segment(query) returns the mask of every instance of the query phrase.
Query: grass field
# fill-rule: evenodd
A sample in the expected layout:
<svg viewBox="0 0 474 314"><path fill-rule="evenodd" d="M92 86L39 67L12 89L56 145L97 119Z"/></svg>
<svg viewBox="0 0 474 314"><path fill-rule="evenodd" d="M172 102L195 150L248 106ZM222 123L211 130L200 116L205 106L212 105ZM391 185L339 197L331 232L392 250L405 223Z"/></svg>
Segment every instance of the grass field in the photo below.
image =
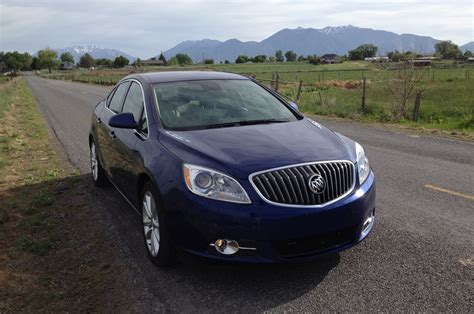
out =
<svg viewBox="0 0 474 314"><path fill-rule="evenodd" d="M396 64L376 65L363 61L356 61L329 65L314 65L304 62L274 63L196 65L181 67L163 67L132 69L105 69L90 71L57 72L50 75L41 74L45 77L106 85L112 85L130 72L188 70L211 70L237 73L253 77L267 84L278 74L280 82L279 92L289 98L295 100L299 81L303 81L302 93L297 105L304 112L387 123L400 123L414 126L472 133L474 129L474 66L459 66L443 63L434 63L432 67L419 70L423 77L421 84L417 89L422 90L422 94L419 121L415 123L405 119L397 120L391 109L395 101L389 91L388 84L397 75ZM361 113L362 81L366 77L366 111ZM414 100L410 98L408 112L412 111Z"/></svg>

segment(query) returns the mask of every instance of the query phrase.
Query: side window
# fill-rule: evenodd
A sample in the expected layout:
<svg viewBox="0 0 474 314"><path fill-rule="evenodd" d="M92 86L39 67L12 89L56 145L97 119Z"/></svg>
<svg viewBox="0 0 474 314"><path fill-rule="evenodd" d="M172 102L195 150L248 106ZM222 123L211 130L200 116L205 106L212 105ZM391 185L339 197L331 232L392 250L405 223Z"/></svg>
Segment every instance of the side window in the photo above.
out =
<svg viewBox="0 0 474 314"><path fill-rule="evenodd" d="M119 113L121 110L123 99L127 91L130 84L129 82L125 82L127 83L123 83L116 88L115 92L110 100L109 99L108 108L110 109L116 113Z"/></svg>
<svg viewBox="0 0 474 314"><path fill-rule="evenodd" d="M146 116L144 112L144 102L142 90L139 84L133 81L127 95L123 106L122 113L132 113L134 117L136 122L140 125L140 130L144 133L148 133L147 127Z"/></svg>

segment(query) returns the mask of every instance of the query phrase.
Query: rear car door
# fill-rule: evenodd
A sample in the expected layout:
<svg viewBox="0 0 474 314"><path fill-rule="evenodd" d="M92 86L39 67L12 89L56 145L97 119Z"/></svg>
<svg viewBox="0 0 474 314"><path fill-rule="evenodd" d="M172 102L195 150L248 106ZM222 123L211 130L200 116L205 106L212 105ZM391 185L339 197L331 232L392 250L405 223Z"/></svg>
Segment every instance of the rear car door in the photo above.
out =
<svg viewBox="0 0 474 314"><path fill-rule="evenodd" d="M134 189L138 174L142 168L142 159L139 153L135 148L137 141L144 141L148 136L148 123L146 119L146 113L144 109L144 99L143 90L140 84L136 81L132 81L122 107L121 113L132 113L136 122L140 126L137 130L125 129L115 129L114 149L116 157L114 160L115 165L111 168L114 181L118 187L127 198L131 200L134 198Z"/></svg>
<svg viewBox="0 0 474 314"><path fill-rule="evenodd" d="M101 163L108 175L115 183L114 172L113 168L117 166L117 159L119 158L115 149L116 129L109 126L108 123L111 117L116 114L121 112L124 99L131 83L127 81L118 85L110 94L106 101L106 110L103 109L98 120L98 138L100 153Z"/></svg>

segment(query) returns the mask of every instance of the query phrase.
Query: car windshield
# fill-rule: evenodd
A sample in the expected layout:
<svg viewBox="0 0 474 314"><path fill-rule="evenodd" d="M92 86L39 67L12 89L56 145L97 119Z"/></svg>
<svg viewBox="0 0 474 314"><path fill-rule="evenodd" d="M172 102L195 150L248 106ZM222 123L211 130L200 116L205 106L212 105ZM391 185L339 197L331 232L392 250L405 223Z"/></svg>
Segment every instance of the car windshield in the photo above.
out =
<svg viewBox="0 0 474 314"><path fill-rule="evenodd" d="M185 81L161 83L154 85L154 90L159 113L165 128L175 130L188 130L248 125L285 122L298 120L297 116L277 98L260 86L250 80L197 80L195 81Z"/></svg>

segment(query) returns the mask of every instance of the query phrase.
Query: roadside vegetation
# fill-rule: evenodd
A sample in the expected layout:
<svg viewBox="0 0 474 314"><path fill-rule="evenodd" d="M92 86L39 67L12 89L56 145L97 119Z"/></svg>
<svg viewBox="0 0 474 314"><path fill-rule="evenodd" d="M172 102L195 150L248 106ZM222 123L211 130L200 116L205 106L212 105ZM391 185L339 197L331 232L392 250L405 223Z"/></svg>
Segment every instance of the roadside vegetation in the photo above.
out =
<svg viewBox="0 0 474 314"><path fill-rule="evenodd" d="M83 178L58 155L50 142L47 129L24 79L16 78L7 82L0 82L0 181L0 312L26 312L91 311L113 305L117 306L124 303L114 294L127 292L119 292L114 287L123 287L123 267L115 259L98 222L96 209L92 208L92 196L88 191L90 184L87 178ZM103 300L111 300L111 304L104 304Z"/></svg>

